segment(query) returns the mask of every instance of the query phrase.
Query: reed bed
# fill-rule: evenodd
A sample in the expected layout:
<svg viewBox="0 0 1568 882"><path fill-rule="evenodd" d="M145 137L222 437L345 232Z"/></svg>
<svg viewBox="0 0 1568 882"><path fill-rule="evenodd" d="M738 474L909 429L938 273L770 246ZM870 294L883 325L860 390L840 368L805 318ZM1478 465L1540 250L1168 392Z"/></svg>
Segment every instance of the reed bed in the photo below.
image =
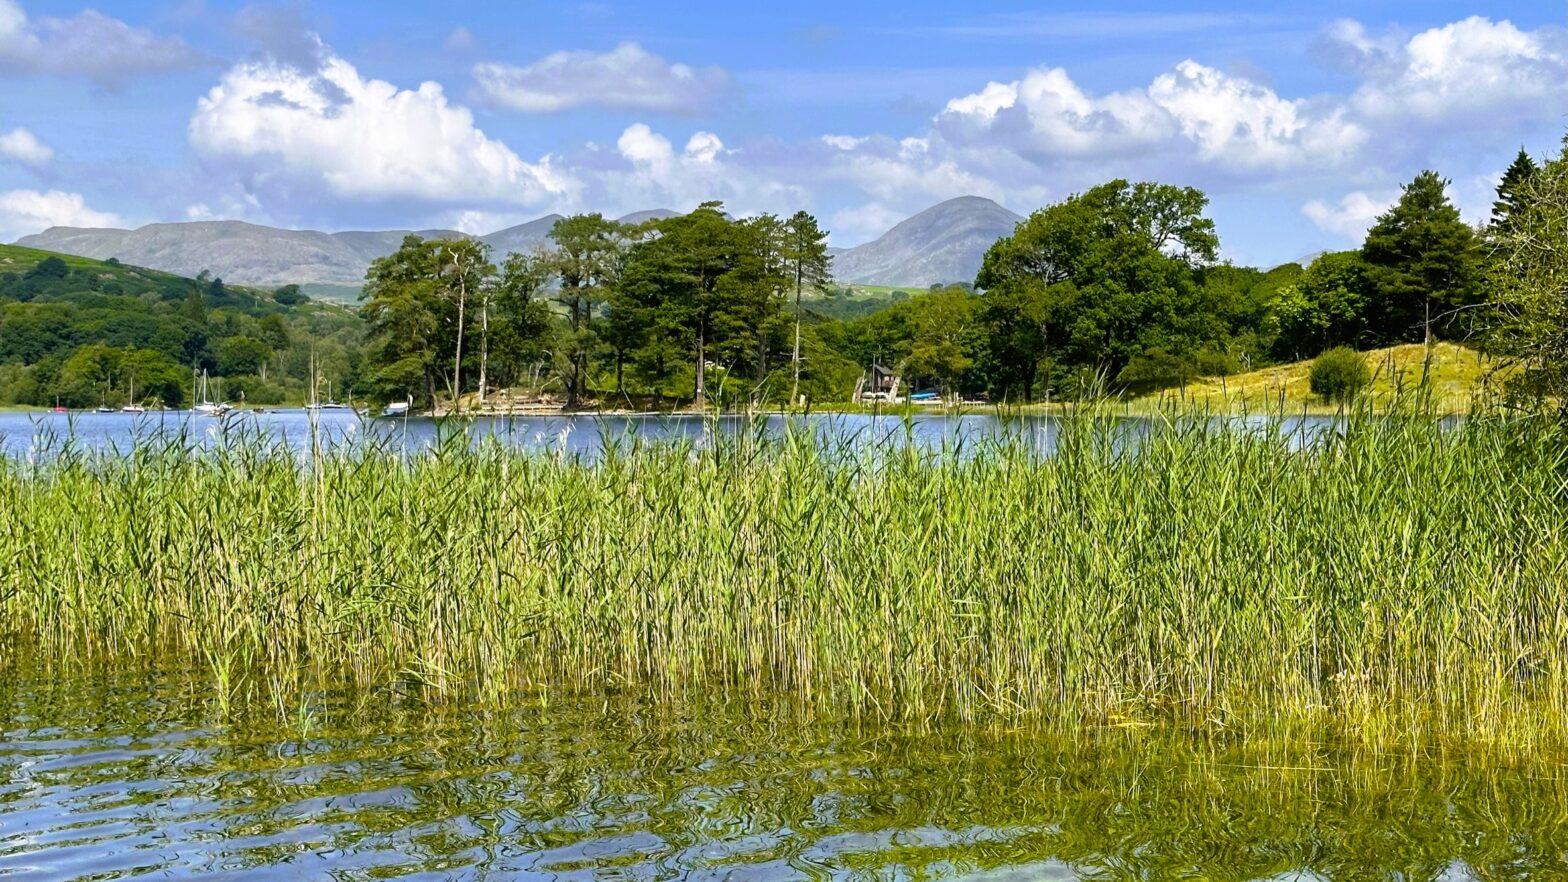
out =
<svg viewBox="0 0 1568 882"><path fill-rule="evenodd" d="M972 719L1061 727L1173 725L1225 732L1333 731L1374 742L1420 737L1568 745L1568 614L1564 428L1550 419L1475 415L1453 424L1414 414L1352 415L1340 428L1308 440L1275 419L1238 424L1189 416L1132 424L1085 413L1061 422L1051 452L1020 436L929 449L903 440L823 439L808 431L717 436L710 443L619 441L591 459L452 438L426 454L406 455L373 442L303 455L250 438L205 449L163 439L110 455L69 450L0 462L0 652L69 667L192 659L226 691L264 688L277 696L346 680L370 687L410 682L433 695L647 694L672 701L720 693L783 695L836 712L901 720Z"/></svg>

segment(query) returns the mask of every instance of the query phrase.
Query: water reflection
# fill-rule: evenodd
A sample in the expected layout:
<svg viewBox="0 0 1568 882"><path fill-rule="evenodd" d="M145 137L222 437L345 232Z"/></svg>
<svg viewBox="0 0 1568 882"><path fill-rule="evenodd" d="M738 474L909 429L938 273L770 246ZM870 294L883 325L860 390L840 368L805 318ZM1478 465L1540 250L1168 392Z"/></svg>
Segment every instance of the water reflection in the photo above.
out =
<svg viewBox="0 0 1568 882"><path fill-rule="evenodd" d="M1378 756L1324 748L1269 751L1116 731L1079 741L955 728L919 733L806 721L774 708L713 708L665 714L632 702L540 702L501 714L472 707L432 709L382 696L325 696L298 710L262 709L220 725L219 703L197 683L166 672L66 679L20 670L0 688L0 876L10 879L185 877L223 873L229 878L624 880L945 879L1486 880L1568 878L1568 794L1557 762L1512 766L1441 754Z"/></svg>

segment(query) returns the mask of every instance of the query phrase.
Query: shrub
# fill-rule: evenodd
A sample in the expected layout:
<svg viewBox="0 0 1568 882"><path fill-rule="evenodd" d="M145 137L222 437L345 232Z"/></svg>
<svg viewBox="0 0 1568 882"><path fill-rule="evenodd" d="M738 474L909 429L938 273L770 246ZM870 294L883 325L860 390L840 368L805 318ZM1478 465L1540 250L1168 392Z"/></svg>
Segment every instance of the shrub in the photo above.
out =
<svg viewBox="0 0 1568 882"><path fill-rule="evenodd" d="M1198 375L1208 377L1216 377L1227 376L1243 372L1243 366L1237 357L1227 352L1218 352L1211 349L1203 349L1196 353L1194 360L1194 365Z"/></svg>
<svg viewBox="0 0 1568 882"><path fill-rule="evenodd" d="M1310 387L1312 392L1330 401L1346 402L1351 400L1369 384L1372 378L1363 354L1347 347L1336 347L1321 354L1313 362L1310 369Z"/></svg>
<svg viewBox="0 0 1568 882"><path fill-rule="evenodd" d="M1194 364L1189 358L1172 354L1163 349L1154 348L1141 355L1133 357L1116 378L1117 383L1134 394L1144 394L1161 389L1183 385L1196 377L1198 372Z"/></svg>

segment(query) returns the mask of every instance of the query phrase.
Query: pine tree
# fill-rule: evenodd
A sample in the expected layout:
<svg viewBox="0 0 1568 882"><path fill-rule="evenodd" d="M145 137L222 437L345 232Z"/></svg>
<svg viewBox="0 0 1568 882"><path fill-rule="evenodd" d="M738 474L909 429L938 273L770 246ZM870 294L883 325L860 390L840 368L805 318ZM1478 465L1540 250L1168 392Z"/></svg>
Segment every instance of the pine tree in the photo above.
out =
<svg viewBox="0 0 1568 882"><path fill-rule="evenodd" d="M1517 156L1505 173L1497 188L1497 199L1493 205L1490 225L1493 230L1505 229L1520 208L1520 189L1539 172L1538 166L1522 147Z"/></svg>
<svg viewBox="0 0 1568 882"><path fill-rule="evenodd" d="M1374 336L1384 343L1431 341L1433 334L1454 326L1453 310L1473 303L1479 289L1480 260L1476 237L1447 196L1447 182L1434 171L1424 171L1404 187L1400 200L1369 229L1362 251L1372 292Z"/></svg>
<svg viewBox="0 0 1568 882"><path fill-rule="evenodd" d="M831 278L831 256L827 250L827 233L821 230L815 217L804 211L799 211L786 222L785 262L792 277L794 293L794 339L792 355L792 380L790 400L791 407L798 403L801 371L802 294L807 289L826 290Z"/></svg>

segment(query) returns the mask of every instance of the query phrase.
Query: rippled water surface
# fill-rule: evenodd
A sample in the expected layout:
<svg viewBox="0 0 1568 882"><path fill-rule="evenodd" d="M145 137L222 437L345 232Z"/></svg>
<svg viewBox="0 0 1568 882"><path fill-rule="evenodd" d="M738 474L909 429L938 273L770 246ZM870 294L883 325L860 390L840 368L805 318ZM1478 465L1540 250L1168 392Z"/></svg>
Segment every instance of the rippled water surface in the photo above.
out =
<svg viewBox="0 0 1568 882"><path fill-rule="evenodd" d="M386 695L314 696L297 707L227 708L197 682L167 673L126 672L89 678L7 668L0 694L0 878L21 880L154 878L581 880L977 879L1337 879L1435 880L1568 879L1568 789L1561 764L1543 758L1500 766L1471 757L1223 747L1128 731L1076 740L948 727L922 733L818 721L751 705L672 714L625 701L528 701L508 711L426 706Z"/></svg>

